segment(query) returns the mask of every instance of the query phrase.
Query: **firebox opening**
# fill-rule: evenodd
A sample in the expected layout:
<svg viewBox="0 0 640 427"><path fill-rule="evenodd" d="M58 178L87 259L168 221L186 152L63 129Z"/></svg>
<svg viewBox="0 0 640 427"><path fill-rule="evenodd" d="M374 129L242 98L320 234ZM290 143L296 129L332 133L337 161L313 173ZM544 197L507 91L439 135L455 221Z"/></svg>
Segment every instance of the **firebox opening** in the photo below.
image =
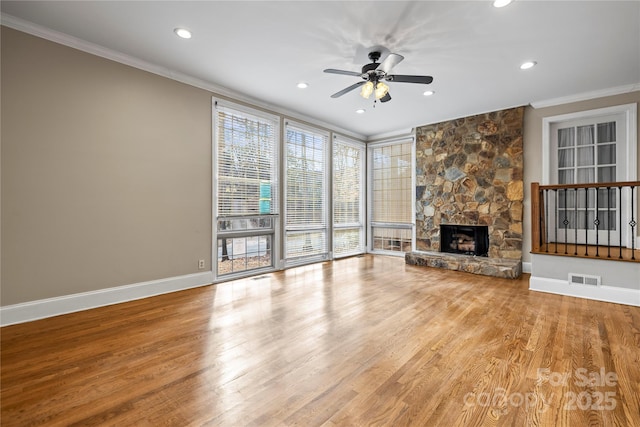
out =
<svg viewBox="0 0 640 427"><path fill-rule="evenodd" d="M440 251L444 252L469 255L488 257L489 240L488 233L488 226L458 225L440 225Z"/></svg>

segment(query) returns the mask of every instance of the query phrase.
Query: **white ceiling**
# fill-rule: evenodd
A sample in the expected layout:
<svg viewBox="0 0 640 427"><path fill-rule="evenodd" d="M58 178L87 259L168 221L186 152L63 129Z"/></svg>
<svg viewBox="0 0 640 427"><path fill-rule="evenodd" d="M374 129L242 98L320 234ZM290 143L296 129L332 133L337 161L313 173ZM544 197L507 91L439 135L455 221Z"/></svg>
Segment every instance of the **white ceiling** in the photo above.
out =
<svg viewBox="0 0 640 427"><path fill-rule="evenodd" d="M16 27L16 22L54 30L162 69L181 77L187 76L226 93L325 123L360 136L368 137L430 123L547 100L638 89L640 81L640 1L549 1L517 0L505 8L495 9L489 1L169 1L1 1L3 23ZM358 81L358 77L322 73L325 67L357 71L368 61L367 52L376 49L401 54L406 59L394 68L393 74L431 74L435 81L428 87L437 93L429 98L422 95L427 85L390 83L391 102L383 104L363 99L356 90L334 100L330 95ZM189 28L194 36L189 40L178 39L172 31L177 27ZM537 61L538 66L522 72L518 66L527 59ZM295 86L302 80L310 85L302 91ZM363 115L354 114L359 107L367 110Z"/></svg>

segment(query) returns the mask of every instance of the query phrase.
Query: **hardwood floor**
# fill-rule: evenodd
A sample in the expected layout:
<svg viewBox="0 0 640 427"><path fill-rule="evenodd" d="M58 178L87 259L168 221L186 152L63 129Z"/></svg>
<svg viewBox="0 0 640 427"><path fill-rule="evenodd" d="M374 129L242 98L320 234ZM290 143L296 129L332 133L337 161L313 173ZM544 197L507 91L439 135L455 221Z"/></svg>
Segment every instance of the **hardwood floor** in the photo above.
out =
<svg viewBox="0 0 640 427"><path fill-rule="evenodd" d="M640 308L528 291L528 274L519 280L499 279L425 267L405 266L403 258L365 256L308 266L9 327L1 329L1 413L3 426L55 425L298 426L482 426L640 426Z"/></svg>

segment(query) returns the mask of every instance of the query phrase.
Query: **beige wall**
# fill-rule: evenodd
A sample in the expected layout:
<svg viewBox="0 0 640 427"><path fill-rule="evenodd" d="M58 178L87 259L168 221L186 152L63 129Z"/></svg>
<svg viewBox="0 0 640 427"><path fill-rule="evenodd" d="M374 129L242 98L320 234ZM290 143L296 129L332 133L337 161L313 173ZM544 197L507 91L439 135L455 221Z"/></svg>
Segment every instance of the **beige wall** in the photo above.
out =
<svg viewBox="0 0 640 427"><path fill-rule="evenodd" d="M2 283L0 305L6 305L198 272L197 259L205 259L209 271L211 255L211 93L3 27L1 37L1 85Z"/></svg>
<svg viewBox="0 0 640 427"><path fill-rule="evenodd" d="M634 103L640 103L640 91L625 94L594 99L591 100L536 109L528 106L525 112L524 135L524 162L525 200L524 223L523 261L530 262L531 238L531 201L530 186L532 182L542 182L542 123L544 118L559 115L619 105ZM637 164L640 168L640 150L638 150L638 160ZM640 132L640 114L638 118L637 128Z"/></svg>

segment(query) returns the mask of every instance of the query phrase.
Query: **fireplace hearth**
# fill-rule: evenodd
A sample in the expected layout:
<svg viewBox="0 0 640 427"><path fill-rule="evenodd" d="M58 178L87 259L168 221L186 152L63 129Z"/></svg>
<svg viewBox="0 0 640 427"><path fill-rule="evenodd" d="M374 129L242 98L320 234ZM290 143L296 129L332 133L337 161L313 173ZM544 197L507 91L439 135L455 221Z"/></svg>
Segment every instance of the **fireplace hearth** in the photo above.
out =
<svg viewBox="0 0 640 427"><path fill-rule="evenodd" d="M487 226L460 225L440 224L440 238L441 242L440 247L441 252L488 257L489 239Z"/></svg>

